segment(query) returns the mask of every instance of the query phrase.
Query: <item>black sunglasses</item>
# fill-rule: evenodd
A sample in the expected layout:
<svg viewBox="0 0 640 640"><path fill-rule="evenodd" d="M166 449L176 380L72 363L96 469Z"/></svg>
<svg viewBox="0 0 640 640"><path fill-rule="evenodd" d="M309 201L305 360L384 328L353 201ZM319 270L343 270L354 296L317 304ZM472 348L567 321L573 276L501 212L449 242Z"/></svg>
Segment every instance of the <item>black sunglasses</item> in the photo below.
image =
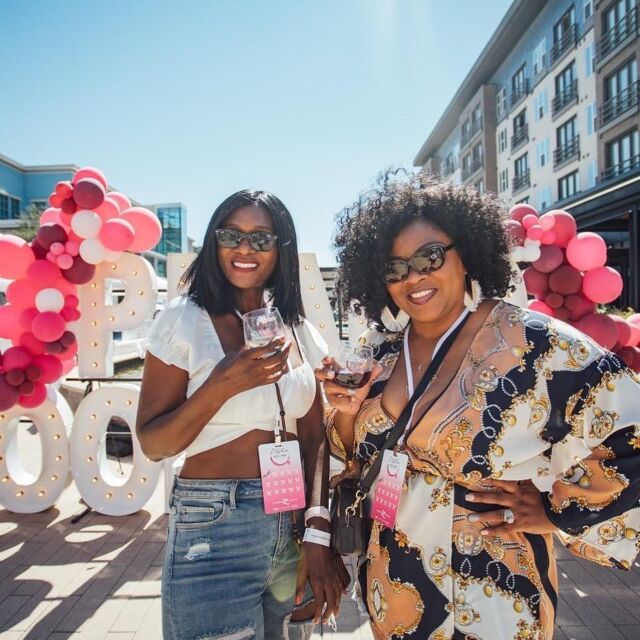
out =
<svg viewBox="0 0 640 640"><path fill-rule="evenodd" d="M435 271L439 269L444 265L447 251L454 247L455 243L452 243L446 246L441 244L433 244L424 246L418 249L410 259L405 261L399 258L392 258L385 263L385 269L384 278L386 283L396 283L405 280L408 276L411 268L421 274L427 274Z"/></svg>
<svg viewBox="0 0 640 640"><path fill-rule="evenodd" d="M266 232L253 232L247 233L233 229L224 228L215 230L216 237L218 245L225 248L235 248L239 247L243 240L247 239L252 249L263 252L270 251L276 247L278 236L272 233Z"/></svg>

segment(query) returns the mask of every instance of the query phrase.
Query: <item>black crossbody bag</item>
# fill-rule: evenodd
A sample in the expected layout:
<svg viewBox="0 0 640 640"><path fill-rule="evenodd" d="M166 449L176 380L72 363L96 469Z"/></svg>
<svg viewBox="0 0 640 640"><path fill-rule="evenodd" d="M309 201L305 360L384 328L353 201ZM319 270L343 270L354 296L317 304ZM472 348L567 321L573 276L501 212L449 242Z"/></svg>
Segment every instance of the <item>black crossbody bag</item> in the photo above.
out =
<svg viewBox="0 0 640 640"><path fill-rule="evenodd" d="M371 521L365 511L364 502L380 470L384 451L395 447L405 430L412 415L415 404L423 395L433 380L452 345L472 314L468 314L446 339L432 360L394 427L389 431L386 441L379 451L377 457L361 480L345 479L335 487L331 505L331 544L335 552L342 555L356 554L361 555L367 548ZM445 391L446 387L437 396L430 400L421 417L413 424L418 424L427 412Z"/></svg>

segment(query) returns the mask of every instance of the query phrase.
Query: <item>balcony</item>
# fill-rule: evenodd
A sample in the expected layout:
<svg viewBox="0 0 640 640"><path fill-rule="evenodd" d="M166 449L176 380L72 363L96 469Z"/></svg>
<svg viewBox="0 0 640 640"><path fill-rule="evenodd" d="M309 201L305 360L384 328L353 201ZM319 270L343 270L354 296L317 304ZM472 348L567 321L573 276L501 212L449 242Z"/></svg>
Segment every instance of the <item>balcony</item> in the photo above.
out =
<svg viewBox="0 0 640 640"><path fill-rule="evenodd" d="M513 134L511 138L511 152L513 152L529 140L529 131L528 124L524 124L516 129Z"/></svg>
<svg viewBox="0 0 640 640"><path fill-rule="evenodd" d="M604 34L597 43L596 48L596 60L598 64L605 58L629 37L638 35L639 23L639 18L638 7L636 6L628 12L624 18L611 29Z"/></svg>
<svg viewBox="0 0 640 640"><path fill-rule="evenodd" d="M640 81L636 81L620 92L605 102L601 105L599 116L599 123L602 127L625 113L637 110L640 104Z"/></svg>
<svg viewBox="0 0 640 640"><path fill-rule="evenodd" d="M512 196L530 186L530 171L531 170L527 169L523 172L515 175L512 182Z"/></svg>
<svg viewBox="0 0 640 640"><path fill-rule="evenodd" d="M480 120L472 121L469 129L463 131L461 138L461 149L463 149L468 145L478 132L482 131L483 125L482 118L478 119Z"/></svg>
<svg viewBox="0 0 640 640"><path fill-rule="evenodd" d="M578 39L578 28L576 23L569 28L557 42L555 42L550 51L550 64L552 66L564 56L568 50L574 47Z"/></svg>
<svg viewBox="0 0 640 640"><path fill-rule="evenodd" d="M563 145L556 148L554 152L554 169L555 169L571 160L579 158L580 152L579 139L579 135L576 135L575 137Z"/></svg>
<svg viewBox="0 0 640 640"><path fill-rule="evenodd" d="M553 98L552 103L552 117L556 117L558 115L571 105L578 103L578 82L574 79L571 84Z"/></svg>
<svg viewBox="0 0 640 640"><path fill-rule="evenodd" d="M483 158L473 158L469 166L463 166L462 173L462 180L465 181L473 175L480 169L483 167Z"/></svg>
<svg viewBox="0 0 640 640"><path fill-rule="evenodd" d="M530 84L528 79L524 79L513 91L510 96L510 108L512 109L523 99L528 95L529 91L529 84Z"/></svg>
<svg viewBox="0 0 640 640"><path fill-rule="evenodd" d="M442 169L442 176L446 178L447 177L455 172L457 166L455 162L445 162Z"/></svg>
<svg viewBox="0 0 640 640"><path fill-rule="evenodd" d="M601 180L604 181L619 177L627 173L640 168L640 154L638 154L629 158L618 164L606 168L604 172L601 175Z"/></svg>

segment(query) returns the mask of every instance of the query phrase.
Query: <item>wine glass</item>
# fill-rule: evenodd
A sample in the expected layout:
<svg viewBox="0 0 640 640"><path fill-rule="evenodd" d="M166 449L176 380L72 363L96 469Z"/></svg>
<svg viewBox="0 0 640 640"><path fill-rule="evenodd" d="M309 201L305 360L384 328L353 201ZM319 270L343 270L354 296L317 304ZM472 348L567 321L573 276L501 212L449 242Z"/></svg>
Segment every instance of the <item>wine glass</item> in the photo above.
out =
<svg viewBox="0 0 640 640"><path fill-rule="evenodd" d="M333 357L337 367L335 374L334 382L351 389L357 389L366 385L370 379L373 366L373 349L369 346L362 346L354 345L348 342L342 342L339 346L336 355Z"/></svg>
<svg viewBox="0 0 640 640"><path fill-rule="evenodd" d="M265 346L276 338L286 335L284 323L278 310L276 307L258 309L247 313L242 316L245 341L246 345L251 348Z"/></svg>

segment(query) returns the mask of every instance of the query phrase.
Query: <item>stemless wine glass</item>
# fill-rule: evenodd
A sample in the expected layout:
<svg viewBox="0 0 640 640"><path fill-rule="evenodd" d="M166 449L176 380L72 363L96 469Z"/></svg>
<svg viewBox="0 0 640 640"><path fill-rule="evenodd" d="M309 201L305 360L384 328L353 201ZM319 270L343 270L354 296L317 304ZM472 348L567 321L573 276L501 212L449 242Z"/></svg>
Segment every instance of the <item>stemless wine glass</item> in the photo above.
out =
<svg viewBox="0 0 640 640"><path fill-rule="evenodd" d="M372 347L354 345L348 342L341 342L334 358L337 365L336 374L334 380L337 383L348 388L357 389L366 385L370 379L373 366L373 351Z"/></svg>
<svg viewBox="0 0 640 640"><path fill-rule="evenodd" d="M246 345L251 348L265 346L275 338L286 335L284 323L277 308L273 307L259 309L246 313L242 316L245 341Z"/></svg>

